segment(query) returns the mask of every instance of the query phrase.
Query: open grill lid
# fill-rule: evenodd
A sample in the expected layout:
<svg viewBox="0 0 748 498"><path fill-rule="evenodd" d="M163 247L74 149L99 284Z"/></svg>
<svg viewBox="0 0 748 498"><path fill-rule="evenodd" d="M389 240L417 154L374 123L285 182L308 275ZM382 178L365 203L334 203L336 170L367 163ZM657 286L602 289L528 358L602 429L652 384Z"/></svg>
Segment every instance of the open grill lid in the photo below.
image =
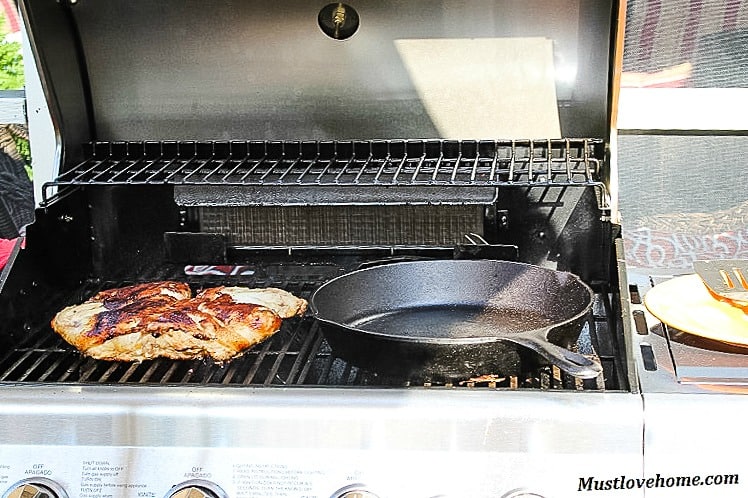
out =
<svg viewBox="0 0 748 498"><path fill-rule="evenodd" d="M538 109L550 110L548 101L534 102L551 81L550 122L556 112L559 137L587 137L607 140L610 132L613 36L618 3L611 1L564 0L480 1L394 1L352 0L345 4L295 0L282 2L214 0L108 0L23 0L22 7L63 153L60 173L76 165L83 156L83 142L145 141L421 139L534 139L518 125L534 121ZM506 99L526 86L531 99L506 105ZM510 136L515 128L521 136Z"/></svg>

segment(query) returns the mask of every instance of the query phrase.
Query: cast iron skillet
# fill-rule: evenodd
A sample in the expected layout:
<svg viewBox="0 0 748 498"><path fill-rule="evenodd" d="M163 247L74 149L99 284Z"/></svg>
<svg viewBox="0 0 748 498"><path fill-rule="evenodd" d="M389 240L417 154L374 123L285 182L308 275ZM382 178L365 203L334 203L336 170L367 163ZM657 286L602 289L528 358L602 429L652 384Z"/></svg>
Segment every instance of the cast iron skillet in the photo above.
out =
<svg viewBox="0 0 748 498"><path fill-rule="evenodd" d="M384 374L406 375L471 376L486 374L516 375L523 347L535 351L546 360L572 375L581 378L595 378L603 371L599 363L565 348L575 343L592 306L593 292L575 275L527 264L492 260L427 260L385 264L355 271L330 280L317 289L310 301L310 309L320 322L322 332L336 355L361 368Z"/></svg>

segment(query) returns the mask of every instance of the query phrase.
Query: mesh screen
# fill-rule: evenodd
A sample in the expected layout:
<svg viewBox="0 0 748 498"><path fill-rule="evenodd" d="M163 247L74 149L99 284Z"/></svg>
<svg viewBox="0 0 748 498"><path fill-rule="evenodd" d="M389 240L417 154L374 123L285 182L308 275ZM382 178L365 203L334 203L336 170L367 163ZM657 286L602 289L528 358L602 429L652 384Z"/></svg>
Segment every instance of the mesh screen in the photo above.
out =
<svg viewBox="0 0 748 498"><path fill-rule="evenodd" d="M678 71L669 82L669 86L722 87L748 87L748 54L744 48L748 39L748 2L737 0L629 0L627 4L627 19L624 58L624 71L643 72L653 72L671 69L681 64L691 64L688 68Z"/></svg>
<svg viewBox="0 0 748 498"><path fill-rule="evenodd" d="M700 136L624 135L618 137L618 158L621 178L619 196L626 246L626 255L628 266L692 270L693 261L699 259L748 258L748 198L744 181L746 169L744 152L748 146L748 136Z"/></svg>
<svg viewBox="0 0 748 498"><path fill-rule="evenodd" d="M648 135L622 135L618 137L618 154L620 181L619 201L622 215L627 264L632 267L693 272L693 262L698 259L748 258L748 196L745 189L745 149L748 145L748 137L736 135ZM748 87L748 2L743 0L628 0L624 55L624 87L628 75L641 86L676 87Z"/></svg>
<svg viewBox="0 0 748 498"><path fill-rule="evenodd" d="M483 206L288 206L284 207L251 207L239 208L205 207L199 208L201 231L228 235L230 244L297 246L302 245L322 246L327 245L452 245L465 242L464 235L471 233L483 234Z"/></svg>

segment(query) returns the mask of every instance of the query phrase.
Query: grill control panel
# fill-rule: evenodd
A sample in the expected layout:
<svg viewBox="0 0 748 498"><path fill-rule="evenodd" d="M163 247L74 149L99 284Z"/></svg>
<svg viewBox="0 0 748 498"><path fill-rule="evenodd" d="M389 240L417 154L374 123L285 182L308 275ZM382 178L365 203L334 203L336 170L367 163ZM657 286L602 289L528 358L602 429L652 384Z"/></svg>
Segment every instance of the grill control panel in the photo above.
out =
<svg viewBox="0 0 748 498"><path fill-rule="evenodd" d="M453 451L447 459L442 451L376 449L254 448L213 447L209 448L52 446L0 446L0 486L3 498L359 498L539 498L551 496L578 496L578 467L572 467L579 460L550 455L470 451ZM585 457L586 461L600 463L600 472L612 466L635 473L642 463L621 455L604 458L597 454L594 459Z"/></svg>
<svg viewBox="0 0 748 498"><path fill-rule="evenodd" d="M22 480L15 484L3 494L2 498L68 498L67 492L56 482L45 478L31 478ZM191 480L176 485L166 494L165 498L228 498L226 492L216 484L210 481L202 480ZM362 485L355 484L345 487L333 493L331 498L380 498L379 496L369 491ZM500 498L545 498L539 494L522 490L514 490L505 494Z"/></svg>

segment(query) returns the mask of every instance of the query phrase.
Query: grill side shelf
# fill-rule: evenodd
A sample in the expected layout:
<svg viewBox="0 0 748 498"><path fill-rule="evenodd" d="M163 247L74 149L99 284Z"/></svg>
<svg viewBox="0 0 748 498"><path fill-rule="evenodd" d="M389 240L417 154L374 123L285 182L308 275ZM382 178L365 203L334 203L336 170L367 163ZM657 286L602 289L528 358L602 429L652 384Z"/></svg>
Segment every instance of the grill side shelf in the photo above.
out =
<svg viewBox="0 0 748 498"><path fill-rule="evenodd" d="M601 139L570 139L484 141L416 140L296 142L264 141L200 142L96 142L85 145L85 160L65 171L56 180L45 185L45 196L54 187L86 185L125 185L170 184L180 187L175 194L187 205L197 203L201 197L217 198L216 191L205 187L221 187L222 197L244 205L250 197L257 204L274 204L279 199L292 199L296 203L412 203L490 203L496 194L495 188L504 185L599 185L605 152Z"/></svg>

